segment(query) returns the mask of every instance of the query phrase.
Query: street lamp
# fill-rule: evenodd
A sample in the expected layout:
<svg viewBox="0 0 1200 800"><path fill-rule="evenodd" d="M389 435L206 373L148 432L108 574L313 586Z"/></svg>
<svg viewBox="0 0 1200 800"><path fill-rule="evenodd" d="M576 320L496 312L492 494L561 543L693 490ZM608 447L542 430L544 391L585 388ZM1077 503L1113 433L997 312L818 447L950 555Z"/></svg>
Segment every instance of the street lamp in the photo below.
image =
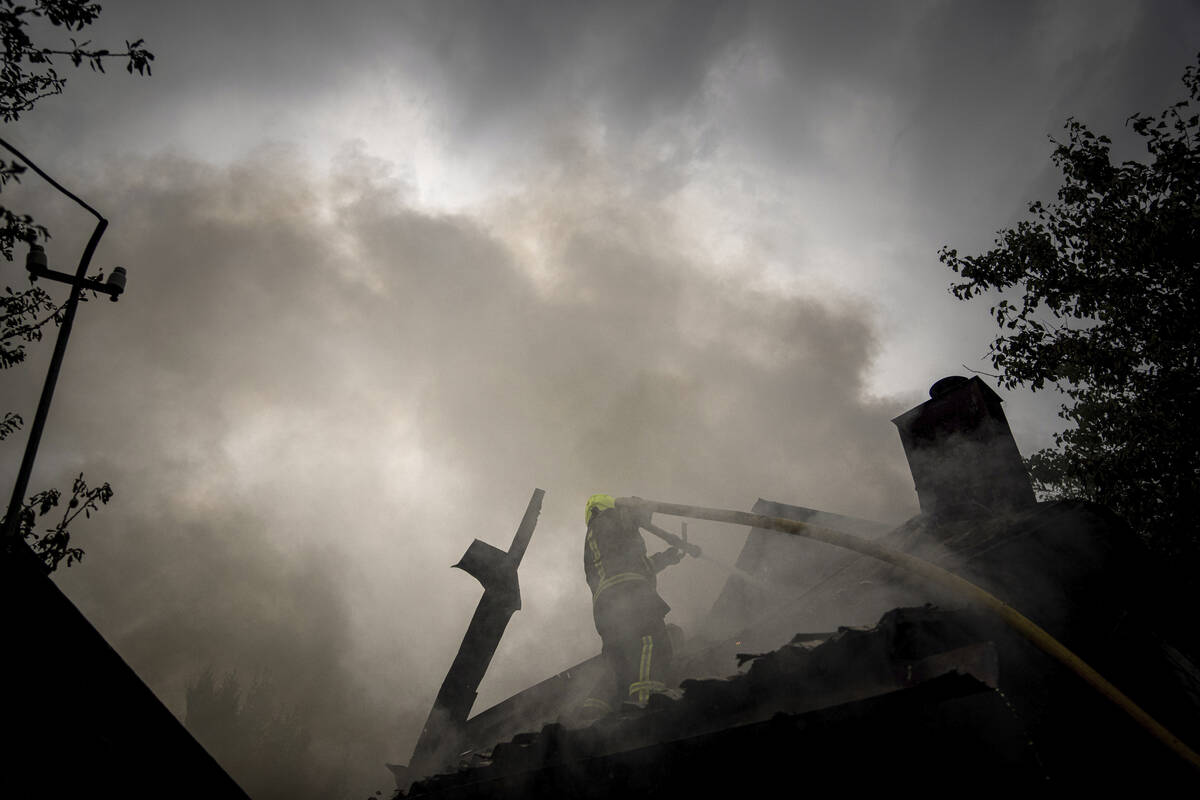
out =
<svg viewBox="0 0 1200 800"><path fill-rule="evenodd" d="M18 554L23 549L16 544L25 544L19 537L19 519L36 455L79 302L85 289L107 294L114 303L125 289L126 271L120 267L115 268L106 282L88 279L86 274L95 251L108 223L97 211L55 181L7 142L0 138L0 144L58 190L73 200L94 216L98 222L82 254L75 275L49 269L44 247L32 242L25 264L32 280L44 278L69 284L71 287L45 381L15 484L5 515L1 551Z"/></svg>

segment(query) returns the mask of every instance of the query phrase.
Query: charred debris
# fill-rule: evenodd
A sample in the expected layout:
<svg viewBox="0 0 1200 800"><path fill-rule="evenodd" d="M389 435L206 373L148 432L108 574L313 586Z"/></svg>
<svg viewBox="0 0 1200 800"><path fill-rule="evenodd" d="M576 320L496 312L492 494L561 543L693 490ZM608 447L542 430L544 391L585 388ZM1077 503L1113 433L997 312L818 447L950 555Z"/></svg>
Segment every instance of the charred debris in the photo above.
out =
<svg viewBox="0 0 1200 800"><path fill-rule="evenodd" d="M1169 565L1156 564L1121 520L1093 503L1036 500L997 395L979 379L955 376L934 383L929 400L894 419L913 475L921 513L897 527L760 499L752 511L850 533L939 565L1006 601L1105 676L1179 740L1180 749L1165 747L1116 706L990 612L889 563L767 530L752 529L736 565L756 581L731 576L708 615L707 627L676 649L680 692L652 696L647 708L617 713L575 729L559 722L585 698L603 667L598 655L469 718L470 702L459 702L449 714L445 698L472 699L511 610L483 636L476 629L481 614L507 592L507 607L520 608L514 561L494 547L483 561L511 570L511 578L498 579L494 568L472 570L471 552L490 548L477 540L461 563L486 589L457 660L477 665L464 683L451 668L409 768L392 765L401 798L648 797L663 792L741 792L836 782L840 787L970 791L993 786L1200 785L1200 771L1181 754L1200 746L1200 639L1180 582L1167 577ZM533 531L528 510L510 552Z"/></svg>

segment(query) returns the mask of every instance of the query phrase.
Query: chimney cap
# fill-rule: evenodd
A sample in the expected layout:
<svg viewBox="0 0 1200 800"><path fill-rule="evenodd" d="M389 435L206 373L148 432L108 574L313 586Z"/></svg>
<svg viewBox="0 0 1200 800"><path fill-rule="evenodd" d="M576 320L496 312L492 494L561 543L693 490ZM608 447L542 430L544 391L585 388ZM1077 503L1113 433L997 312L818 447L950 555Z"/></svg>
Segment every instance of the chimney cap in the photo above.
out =
<svg viewBox="0 0 1200 800"><path fill-rule="evenodd" d="M958 375L952 375L940 379L933 384L929 390L929 395L931 399L935 399L968 382L971 379Z"/></svg>

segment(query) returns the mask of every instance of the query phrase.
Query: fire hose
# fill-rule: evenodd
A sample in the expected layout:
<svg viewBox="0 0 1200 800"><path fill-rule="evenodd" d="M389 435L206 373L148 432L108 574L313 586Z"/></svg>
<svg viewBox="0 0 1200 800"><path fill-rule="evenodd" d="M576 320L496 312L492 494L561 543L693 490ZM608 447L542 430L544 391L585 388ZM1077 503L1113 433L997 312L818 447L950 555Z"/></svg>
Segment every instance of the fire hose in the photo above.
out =
<svg viewBox="0 0 1200 800"><path fill-rule="evenodd" d="M632 497L616 499L616 507L628 509L639 526L652 530L651 516L655 513L764 529L805 537L857 552L903 568L932 581L993 612L1010 627L1038 648L1080 677L1086 683L1123 711L1157 740L1196 769L1200 771L1200 756L1093 668L1042 628L994 595L957 575L923 560L871 541L838 531L792 520L744 512L668 503Z"/></svg>

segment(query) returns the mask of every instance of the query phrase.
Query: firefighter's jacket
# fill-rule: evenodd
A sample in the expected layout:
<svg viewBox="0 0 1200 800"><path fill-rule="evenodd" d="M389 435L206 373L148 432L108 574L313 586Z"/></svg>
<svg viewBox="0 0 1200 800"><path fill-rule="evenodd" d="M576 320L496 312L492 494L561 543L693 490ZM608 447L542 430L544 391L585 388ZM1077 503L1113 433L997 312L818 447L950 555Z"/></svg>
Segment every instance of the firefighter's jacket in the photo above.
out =
<svg viewBox="0 0 1200 800"><path fill-rule="evenodd" d="M632 625L636 626L662 619L671 608L656 592L656 574L666 563L664 553L649 557L640 532L622 509L610 508L593 515L586 534L584 549L585 574L592 592L594 616L598 633L606 640Z"/></svg>

